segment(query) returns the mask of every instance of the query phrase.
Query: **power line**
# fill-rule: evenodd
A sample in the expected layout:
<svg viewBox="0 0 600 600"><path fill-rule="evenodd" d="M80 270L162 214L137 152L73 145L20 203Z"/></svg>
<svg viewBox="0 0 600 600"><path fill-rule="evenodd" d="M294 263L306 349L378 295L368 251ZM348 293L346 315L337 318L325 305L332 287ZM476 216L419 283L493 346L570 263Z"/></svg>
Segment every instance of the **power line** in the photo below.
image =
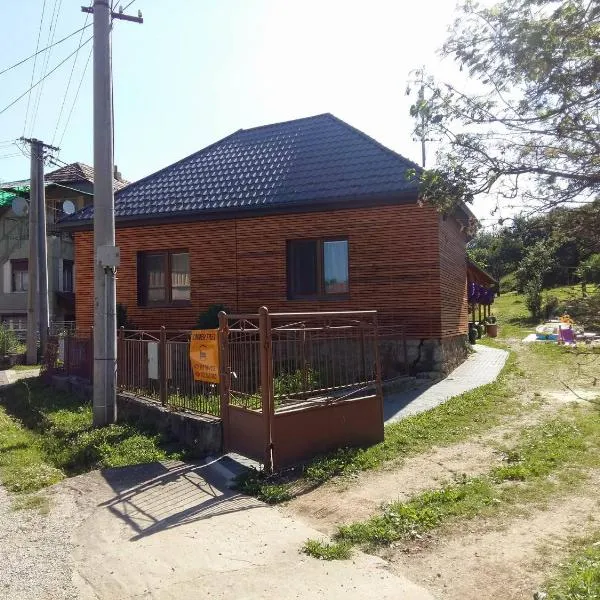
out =
<svg viewBox="0 0 600 600"><path fill-rule="evenodd" d="M78 52L79 49L84 46L92 40L92 37L90 37L74 51L59 63L41 79L34 84L27 90L0 111L0 115L10 108L26 95L33 89L41 83Z"/></svg>
<svg viewBox="0 0 600 600"><path fill-rule="evenodd" d="M39 46L39 44L44 17L46 4L46 0L43 1L42 12L38 33L36 45L36 52L35 56L30 84L29 93L33 88L33 83L35 75L37 61L37 57ZM23 130L23 134L24 136L27 124L31 97L31 94L29 94Z"/></svg>
<svg viewBox="0 0 600 600"><path fill-rule="evenodd" d="M6 68L0 72L0 76L1 75L21 65L49 49L52 47L56 46L86 29L93 25L90 23L66 36L60 40L53 43L53 44L35 52L35 53L28 57L19 61L11 66Z"/></svg>
<svg viewBox="0 0 600 600"><path fill-rule="evenodd" d="M31 135L35 127L40 104L42 98L45 81L45 77L52 51L51 47L46 54L45 57L42 73L43 78L42 83L38 91L30 132ZM62 5L62 0L55 0L53 12L49 27L48 40L47 44L50 45L53 43L56 32L56 27Z"/></svg>
<svg viewBox="0 0 600 600"><path fill-rule="evenodd" d="M78 57L78 51L75 55L68 81L59 113L54 132L52 138L51 144L54 144L55 139L66 102L72 79L75 67L77 63ZM81 35L79 41L79 46L78 50L80 49L83 38L85 27L87 26L87 22L89 18L89 13L86 13L85 21L84 26L81 31Z"/></svg>
<svg viewBox="0 0 600 600"><path fill-rule="evenodd" d="M78 99L79 95L85 76L92 54L93 46L90 50L76 93L67 118L65 124L58 146L62 146L62 142L67 130Z"/></svg>

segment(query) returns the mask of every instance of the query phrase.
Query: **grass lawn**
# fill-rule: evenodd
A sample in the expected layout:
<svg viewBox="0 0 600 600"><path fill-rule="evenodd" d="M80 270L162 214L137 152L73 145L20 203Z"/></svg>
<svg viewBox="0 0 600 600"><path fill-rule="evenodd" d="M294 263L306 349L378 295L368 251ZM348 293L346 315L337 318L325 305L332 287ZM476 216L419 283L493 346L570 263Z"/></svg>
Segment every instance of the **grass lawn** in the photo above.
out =
<svg viewBox="0 0 600 600"><path fill-rule="evenodd" d="M550 495L567 488L572 489L584 478L584 469L600 466L600 417L585 406L566 409L563 414L549 421L522 431L517 445L505 454L504 465L492 469L487 475L467 478L439 489L425 491L406 502L391 502L382 513L367 520L340 527L334 537L336 542L371 548L414 537L459 519L466 519L481 515L489 516L501 511L505 512L520 503L543 500Z"/></svg>
<svg viewBox="0 0 600 600"><path fill-rule="evenodd" d="M594 600L600 597L600 531L588 539L579 540L574 543L574 548L570 558L561 568L559 572L546 586L547 595L546 600Z"/></svg>
<svg viewBox="0 0 600 600"><path fill-rule="evenodd" d="M531 317L527 309L524 296L513 291L504 293L497 298L492 306L494 314L499 318L499 339L513 338L522 339L530 333L534 332L535 328L541 321ZM558 287L544 290L543 295L543 304L551 296L558 298L559 302L563 303L573 298L581 298L582 295L580 285ZM587 289L588 293L592 293L598 288L592 284L588 284Z"/></svg>
<svg viewBox="0 0 600 600"><path fill-rule="evenodd" d="M20 382L3 388L0 397L0 480L10 492L32 492L57 482L67 476L83 473L96 468L115 467L181 457L181 450L168 444L157 434L142 431L130 425L118 424L100 428L92 428L92 405L72 395L57 391L36 379Z"/></svg>

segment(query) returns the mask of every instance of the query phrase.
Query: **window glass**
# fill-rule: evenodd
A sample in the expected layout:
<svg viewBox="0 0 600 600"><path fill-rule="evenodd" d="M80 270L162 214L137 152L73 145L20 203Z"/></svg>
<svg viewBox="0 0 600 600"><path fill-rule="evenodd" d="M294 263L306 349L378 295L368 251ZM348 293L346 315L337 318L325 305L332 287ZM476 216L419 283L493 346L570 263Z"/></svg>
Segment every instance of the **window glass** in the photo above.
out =
<svg viewBox="0 0 600 600"><path fill-rule="evenodd" d="M190 300L190 280L189 257L189 253L175 253L171 255L171 278L172 300L175 301Z"/></svg>
<svg viewBox="0 0 600 600"><path fill-rule="evenodd" d="M348 283L348 244L347 240L340 240L338 241L325 241L323 244L323 256L324 266L323 270L324 276L324 290L326 294L343 294L348 293L349 288Z"/></svg>
<svg viewBox="0 0 600 600"><path fill-rule="evenodd" d="M145 260L147 299L149 303L163 302L167 302L166 278L167 256L164 254L157 254L153 255L146 255Z"/></svg>
<svg viewBox="0 0 600 600"><path fill-rule="evenodd" d="M299 240L290 242L289 249L290 254L288 263L289 273L289 280L291 287L291 297L308 296L314 296L318 294L317 241L311 240Z"/></svg>
<svg viewBox="0 0 600 600"><path fill-rule="evenodd" d="M11 283L13 292L24 292L28 290L28 285L29 281L28 274L28 262L26 258L25 260L18 260L12 261L12 279Z"/></svg>
<svg viewBox="0 0 600 600"><path fill-rule="evenodd" d="M63 260L63 291L68 292L73 292L74 287L73 286L73 262L68 260Z"/></svg>

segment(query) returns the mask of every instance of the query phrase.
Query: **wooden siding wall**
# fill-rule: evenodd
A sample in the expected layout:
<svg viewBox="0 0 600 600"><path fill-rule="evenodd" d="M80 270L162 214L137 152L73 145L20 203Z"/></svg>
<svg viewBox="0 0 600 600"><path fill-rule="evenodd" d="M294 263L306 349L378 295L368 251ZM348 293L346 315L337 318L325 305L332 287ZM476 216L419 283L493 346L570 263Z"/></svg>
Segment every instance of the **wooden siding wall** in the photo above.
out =
<svg viewBox="0 0 600 600"><path fill-rule="evenodd" d="M459 223L453 218L444 219L440 218L440 233L439 237L440 259L441 298L442 308L442 337L448 337L460 334L467 334L468 322L467 289L466 285L467 277L467 263L465 247L466 243L466 235L461 232Z"/></svg>
<svg viewBox="0 0 600 600"><path fill-rule="evenodd" d="M432 338L463 332L463 312L456 318L451 311L463 309L456 297L466 291L464 238L448 229L448 252L441 252L438 240L440 221L434 210L413 205L391 206L213 221L198 221L181 224L164 224L117 229L117 243L121 250L121 264L117 277L117 301L127 306L129 319L141 328L190 328L195 325L198 315L212 303L223 303L233 312L256 312L261 304L274 311L341 310L378 309L384 318L393 314L395 319L407 323L409 337ZM347 236L349 241L350 298L343 301L287 301L286 241L292 239L325 237ZM190 253L192 298L190 307L152 308L137 306L136 252L187 247ZM76 283L78 327L90 327L93 320L92 231L76 232ZM447 292L441 297L441 284L454 290L449 301ZM444 273L440 280L440 256L444 259Z"/></svg>

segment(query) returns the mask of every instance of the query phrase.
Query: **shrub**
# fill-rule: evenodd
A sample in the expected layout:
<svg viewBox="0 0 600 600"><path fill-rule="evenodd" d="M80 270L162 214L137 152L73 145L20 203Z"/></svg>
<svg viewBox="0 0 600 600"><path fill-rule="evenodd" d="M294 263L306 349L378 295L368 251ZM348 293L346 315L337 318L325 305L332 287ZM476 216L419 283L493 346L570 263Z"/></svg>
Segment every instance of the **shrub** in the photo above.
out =
<svg viewBox="0 0 600 600"><path fill-rule="evenodd" d="M17 337L14 331L4 324L0 324L0 356L4 356L16 352L20 345Z"/></svg>
<svg viewBox="0 0 600 600"><path fill-rule="evenodd" d="M583 283L600 283L600 253L590 255L584 262L582 262L577 270L577 274Z"/></svg>
<svg viewBox="0 0 600 600"><path fill-rule="evenodd" d="M227 312L227 308L222 304L213 304L208 307L208 309L199 315L196 326L199 329L215 329L219 327L218 316L219 312L223 311Z"/></svg>
<svg viewBox="0 0 600 600"><path fill-rule="evenodd" d="M559 304L559 300L556 296L553 295L546 297L543 307L543 312L544 318L548 320L554 316L558 311Z"/></svg>
<svg viewBox="0 0 600 600"><path fill-rule="evenodd" d="M283 372L274 377L273 384L273 388L274 396L285 396L314 389L318 386L319 380L318 372L309 368L305 374L302 370L298 370L291 372Z"/></svg>
<svg viewBox="0 0 600 600"><path fill-rule="evenodd" d="M538 280L534 279L525 285L524 289L526 305L530 313L533 318L537 318L541 315L542 301L542 288L541 284Z"/></svg>

